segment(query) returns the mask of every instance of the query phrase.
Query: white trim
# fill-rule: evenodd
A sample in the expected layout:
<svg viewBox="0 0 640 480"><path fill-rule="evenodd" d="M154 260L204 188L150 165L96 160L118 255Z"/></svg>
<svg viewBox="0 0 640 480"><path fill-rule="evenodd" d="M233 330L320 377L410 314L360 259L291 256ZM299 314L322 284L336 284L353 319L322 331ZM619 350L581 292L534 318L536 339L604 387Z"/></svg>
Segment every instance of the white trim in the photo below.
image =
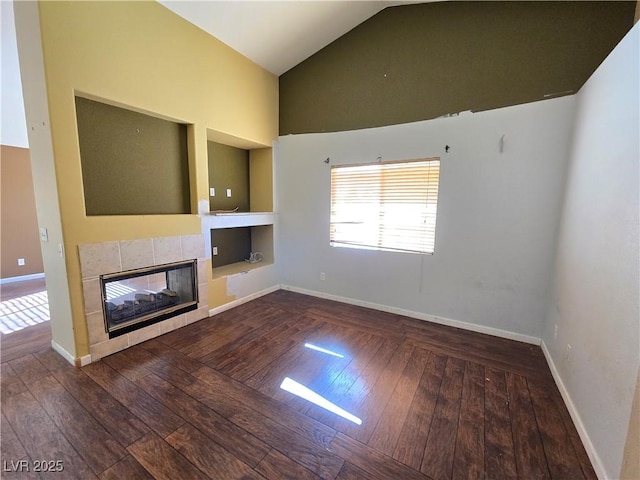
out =
<svg viewBox="0 0 640 480"><path fill-rule="evenodd" d="M213 308L209 310L209 316L211 317L230 309L238 306L278 290L283 287L279 285L276 285L260 291L244 297L237 299L223 305Z"/></svg>
<svg viewBox="0 0 640 480"><path fill-rule="evenodd" d="M540 338L509 331L446 318L413 311L360 300L300 288L286 285L280 285L281 289L309 295L317 297L368 308L381 311L405 316L444 325L513 340L535 345L540 345L541 340Z"/></svg>
<svg viewBox="0 0 640 480"><path fill-rule="evenodd" d="M68 352L61 346L53 340L52 339L51 344L52 348L63 357L72 365L75 366L75 364L76 358Z"/></svg>
<svg viewBox="0 0 640 480"><path fill-rule="evenodd" d="M541 347L554 379L572 419L578 433L598 478L603 480L608 478L601 460L590 438L586 428L576 407L554 363L553 358L544 341L545 340L541 340Z"/></svg>
<svg viewBox="0 0 640 480"><path fill-rule="evenodd" d="M4 278L5 279L0 279L0 285L3 284L18 282L36 279L42 278L46 277L44 273L35 273L37 274L32 274L20 276Z"/></svg>
<svg viewBox="0 0 640 480"><path fill-rule="evenodd" d="M51 344L52 348L73 366L78 366L82 367L91 363L91 355L86 355L79 358L76 358L67 351L61 346L52 339Z"/></svg>

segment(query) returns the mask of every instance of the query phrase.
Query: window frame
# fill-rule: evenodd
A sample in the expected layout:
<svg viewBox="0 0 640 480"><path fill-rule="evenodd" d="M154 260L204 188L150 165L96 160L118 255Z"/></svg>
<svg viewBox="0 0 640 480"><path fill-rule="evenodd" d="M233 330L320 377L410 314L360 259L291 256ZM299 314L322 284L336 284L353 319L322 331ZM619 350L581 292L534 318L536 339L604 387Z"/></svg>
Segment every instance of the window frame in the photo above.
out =
<svg viewBox="0 0 640 480"><path fill-rule="evenodd" d="M439 196L441 157L425 158L333 165L330 174L330 224L329 241L331 246L394 252L425 254L435 254L437 211Z"/></svg>

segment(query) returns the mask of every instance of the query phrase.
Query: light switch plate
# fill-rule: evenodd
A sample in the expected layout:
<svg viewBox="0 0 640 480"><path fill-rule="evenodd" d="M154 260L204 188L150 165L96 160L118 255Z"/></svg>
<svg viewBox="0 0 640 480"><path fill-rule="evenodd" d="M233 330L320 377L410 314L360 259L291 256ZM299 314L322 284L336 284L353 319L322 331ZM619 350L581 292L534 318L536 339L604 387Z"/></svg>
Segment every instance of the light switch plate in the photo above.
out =
<svg viewBox="0 0 640 480"><path fill-rule="evenodd" d="M231 189L227 189L226 191L227 197L231 197L232 196L232 192Z"/></svg>
<svg viewBox="0 0 640 480"><path fill-rule="evenodd" d="M210 188L210 196L213 197L215 196L215 188Z"/></svg>

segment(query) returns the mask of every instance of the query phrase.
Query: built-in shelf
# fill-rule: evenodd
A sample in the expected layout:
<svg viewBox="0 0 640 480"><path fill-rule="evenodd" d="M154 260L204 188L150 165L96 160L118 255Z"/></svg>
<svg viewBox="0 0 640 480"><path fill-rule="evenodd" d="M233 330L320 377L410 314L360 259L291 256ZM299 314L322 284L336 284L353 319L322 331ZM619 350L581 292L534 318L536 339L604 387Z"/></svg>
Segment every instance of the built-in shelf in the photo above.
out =
<svg viewBox="0 0 640 480"><path fill-rule="evenodd" d="M259 145L207 129L207 148L209 172L209 211L200 213L201 222L207 257L211 259L213 279L239 275L274 264L274 226L277 222L273 201L273 149L266 145ZM241 260L249 258L252 253L260 253L263 261L252 264Z"/></svg>
<svg viewBox="0 0 640 480"><path fill-rule="evenodd" d="M274 264L273 229L275 213L271 212L258 212L260 213L210 214L201 215L203 232L207 256L212 259L213 278L218 278L235 274ZM263 261L258 263L239 262L227 265L217 266L212 250L212 233L217 230L231 229L246 228L251 229L251 252L260 252L263 256Z"/></svg>
<svg viewBox="0 0 640 480"><path fill-rule="evenodd" d="M209 212L201 215L203 226L205 228L212 229L225 228L248 227L267 225L273 225L275 212L243 212L227 213Z"/></svg>
<svg viewBox="0 0 640 480"><path fill-rule="evenodd" d="M246 273L253 270L273 265L273 262L267 262L263 261L257 263L239 262L219 267L213 268L212 272L212 276L214 279L228 276Z"/></svg>

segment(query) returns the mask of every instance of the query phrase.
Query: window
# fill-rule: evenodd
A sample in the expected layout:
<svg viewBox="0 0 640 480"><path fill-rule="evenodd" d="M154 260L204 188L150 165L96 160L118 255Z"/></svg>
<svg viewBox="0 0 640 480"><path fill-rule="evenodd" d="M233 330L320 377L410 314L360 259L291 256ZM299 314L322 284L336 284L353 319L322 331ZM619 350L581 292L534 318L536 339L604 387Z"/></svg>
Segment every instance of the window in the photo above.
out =
<svg viewBox="0 0 640 480"><path fill-rule="evenodd" d="M434 253L440 159L427 159L359 165L335 166L331 168L331 202L330 241L332 246L340 246L420 253Z"/></svg>

